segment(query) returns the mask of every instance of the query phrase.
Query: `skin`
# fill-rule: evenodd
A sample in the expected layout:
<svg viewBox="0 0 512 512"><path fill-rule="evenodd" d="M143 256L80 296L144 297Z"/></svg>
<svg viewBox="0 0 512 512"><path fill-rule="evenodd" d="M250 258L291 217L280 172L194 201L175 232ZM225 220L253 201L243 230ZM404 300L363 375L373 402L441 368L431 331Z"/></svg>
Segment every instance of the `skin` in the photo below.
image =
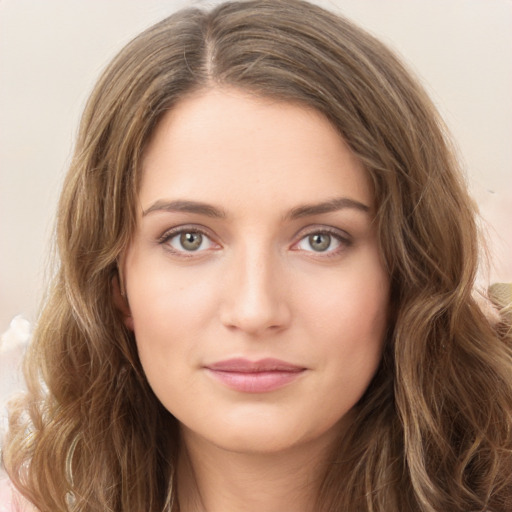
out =
<svg viewBox="0 0 512 512"><path fill-rule="evenodd" d="M145 153L140 196L138 227L120 265L127 297L122 307L127 325L134 330L142 366L157 397L180 422L183 446L178 473L180 505L183 511L304 511L313 509L316 479L337 434L351 418L351 411L368 386L380 362L388 316L389 282L382 262L373 223L374 209L372 192L365 170L336 131L321 114L297 105L261 98L233 89L212 88L187 97L163 117ZM273 357L302 368L299 375L280 389L253 393L231 389L212 375L207 366L236 356L253 361ZM195 251L187 245L186 232L200 245Z"/></svg>

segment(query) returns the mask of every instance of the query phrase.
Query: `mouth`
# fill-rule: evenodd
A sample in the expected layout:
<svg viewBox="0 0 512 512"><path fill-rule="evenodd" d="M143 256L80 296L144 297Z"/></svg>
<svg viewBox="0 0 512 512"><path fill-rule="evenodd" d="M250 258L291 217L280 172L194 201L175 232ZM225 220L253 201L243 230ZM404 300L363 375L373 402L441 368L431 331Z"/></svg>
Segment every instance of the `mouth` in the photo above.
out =
<svg viewBox="0 0 512 512"><path fill-rule="evenodd" d="M252 361L242 358L235 358L210 364L205 367L208 373L215 379L231 389L245 393L262 393L274 391L283 387L299 378L307 369L281 360L269 358L256 361Z"/></svg>

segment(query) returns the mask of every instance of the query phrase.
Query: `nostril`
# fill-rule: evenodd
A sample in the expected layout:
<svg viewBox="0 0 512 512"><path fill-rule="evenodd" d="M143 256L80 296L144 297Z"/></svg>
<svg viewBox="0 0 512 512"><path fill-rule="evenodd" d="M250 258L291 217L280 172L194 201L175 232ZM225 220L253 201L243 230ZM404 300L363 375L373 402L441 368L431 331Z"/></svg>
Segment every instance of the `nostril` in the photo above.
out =
<svg viewBox="0 0 512 512"><path fill-rule="evenodd" d="M271 308L269 304L266 308L254 308L250 309L239 302L230 307L225 307L221 315L221 320L224 326L231 330L239 330L251 334L257 334L263 332L276 332L284 328L288 325L290 316L284 303L274 303Z"/></svg>

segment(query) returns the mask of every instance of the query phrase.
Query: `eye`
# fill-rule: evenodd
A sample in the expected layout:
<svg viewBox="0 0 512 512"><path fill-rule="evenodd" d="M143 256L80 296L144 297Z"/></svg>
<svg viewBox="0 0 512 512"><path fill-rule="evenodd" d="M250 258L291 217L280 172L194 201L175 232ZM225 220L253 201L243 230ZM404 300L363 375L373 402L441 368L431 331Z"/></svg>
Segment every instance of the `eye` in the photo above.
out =
<svg viewBox="0 0 512 512"><path fill-rule="evenodd" d="M327 233L318 232L309 235L301 239L297 246L298 250L302 250L318 252L326 252L331 251L335 249L340 246L340 241L332 236L331 234Z"/></svg>
<svg viewBox="0 0 512 512"><path fill-rule="evenodd" d="M307 245L316 252L324 252L331 248L331 244L333 243L333 239L330 234L322 233L317 233L310 235L302 241L307 241Z"/></svg>
<svg viewBox="0 0 512 512"><path fill-rule="evenodd" d="M318 253L333 254L350 244L349 238L340 234L325 230L319 230L310 233L300 239L293 248L297 250Z"/></svg>
<svg viewBox="0 0 512 512"><path fill-rule="evenodd" d="M206 234L196 229L182 229L184 228L169 231L160 239L160 243L167 245L173 252L182 253L195 253L210 249L216 245Z"/></svg>

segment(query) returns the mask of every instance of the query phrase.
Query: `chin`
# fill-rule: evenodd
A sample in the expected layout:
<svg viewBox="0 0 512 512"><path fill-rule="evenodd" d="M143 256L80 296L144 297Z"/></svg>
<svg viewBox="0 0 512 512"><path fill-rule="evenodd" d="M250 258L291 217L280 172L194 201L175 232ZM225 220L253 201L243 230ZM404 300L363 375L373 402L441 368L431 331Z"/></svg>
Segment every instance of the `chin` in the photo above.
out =
<svg viewBox="0 0 512 512"><path fill-rule="evenodd" d="M224 418L218 422L210 421L200 431L185 427L184 431L191 437L200 436L206 443L214 445L221 449L232 452L248 454L273 454L290 450L313 442L326 443L333 441L339 429L338 423L308 425L304 418L292 418L289 414L284 416L282 412L278 418L261 415L254 417L249 416L234 418Z"/></svg>
<svg viewBox="0 0 512 512"><path fill-rule="evenodd" d="M236 436L223 436L219 439L213 440L218 447L227 451L246 454L270 454L282 452L289 450L301 443L300 439L295 439L287 433L284 435L278 435L274 432L252 432L243 436L238 431Z"/></svg>

